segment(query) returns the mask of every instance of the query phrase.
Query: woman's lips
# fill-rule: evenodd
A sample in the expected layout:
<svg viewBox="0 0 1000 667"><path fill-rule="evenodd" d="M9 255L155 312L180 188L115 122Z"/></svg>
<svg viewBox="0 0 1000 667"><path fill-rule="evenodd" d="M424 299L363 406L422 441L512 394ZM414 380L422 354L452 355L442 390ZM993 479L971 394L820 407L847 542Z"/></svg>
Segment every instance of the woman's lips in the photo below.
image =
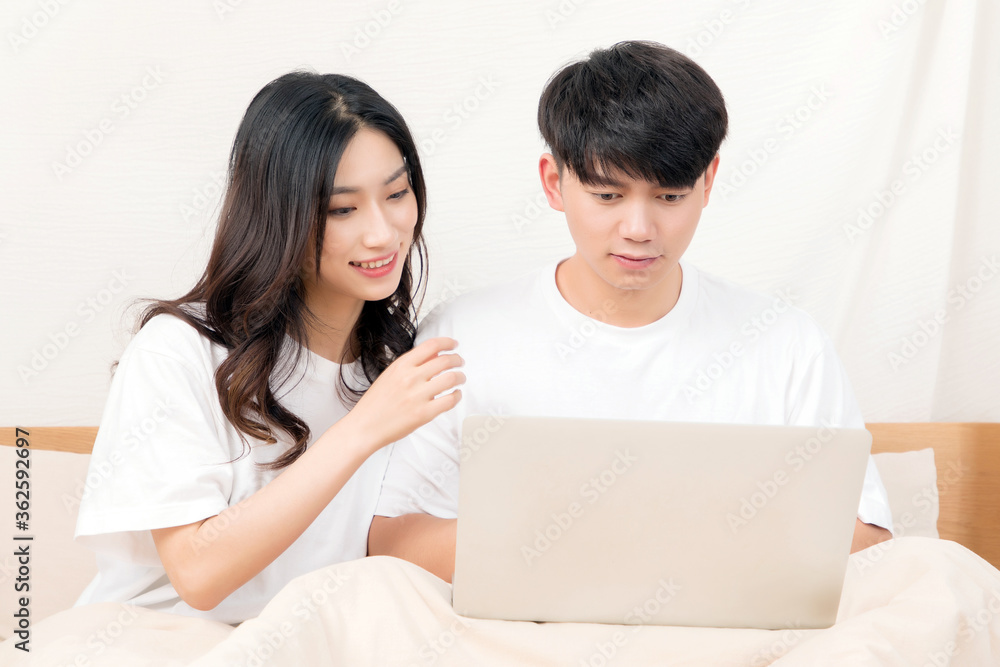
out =
<svg viewBox="0 0 1000 667"><path fill-rule="evenodd" d="M351 261L350 266L366 277L377 278L382 277L391 273L395 266L398 258L398 252L384 257L357 263ZM381 266L366 268L361 264L366 264L370 266L388 258L392 259Z"/></svg>

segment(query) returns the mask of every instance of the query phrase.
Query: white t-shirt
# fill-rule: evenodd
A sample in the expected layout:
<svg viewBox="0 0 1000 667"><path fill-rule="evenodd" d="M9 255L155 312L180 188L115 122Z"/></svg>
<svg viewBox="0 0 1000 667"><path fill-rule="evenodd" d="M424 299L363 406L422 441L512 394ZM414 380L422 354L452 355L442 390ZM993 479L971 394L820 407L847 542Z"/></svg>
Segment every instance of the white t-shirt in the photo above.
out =
<svg viewBox="0 0 1000 667"><path fill-rule="evenodd" d="M228 353L183 321L171 315L156 315L141 329L125 349L115 373L94 448L76 530L77 539L97 552L99 572L75 604L126 600L150 608L234 623L253 617L293 578L330 564L366 556L367 538L388 456L386 448L371 455L304 533L270 565L210 611L197 611L183 602L168 580L152 539L151 529L187 524L211 517L258 491L281 472L261 469L255 464L276 460L292 443L282 431L273 446L248 437L251 452L238 459L245 450L237 431L222 413L213 375ZM283 361L270 377L277 400L311 428L310 445L348 411L337 393L341 366L300 346L286 335ZM297 347L304 352L298 366L281 386ZM343 368L355 387L360 372L355 364Z"/></svg>
<svg viewBox="0 0 1000 667"><path fill-rule="evenodd" d="M832 343L810 316L780 298L767 298L708 275L682 260L682 288L676 305L662 318L646 326L623 329L583 315L565 301L555 283L555 263L509 284L464 295L431 313L420 326L418 341L442 335L457 339L467 378L459 405L393 446L376 513L387 517L420 511L445 518L456 517L462 420L470 414L521 415L810 426L864 427L864 421ZM858 515L860 519L892 530L887 494L874 463L870 458Z"/></svg>

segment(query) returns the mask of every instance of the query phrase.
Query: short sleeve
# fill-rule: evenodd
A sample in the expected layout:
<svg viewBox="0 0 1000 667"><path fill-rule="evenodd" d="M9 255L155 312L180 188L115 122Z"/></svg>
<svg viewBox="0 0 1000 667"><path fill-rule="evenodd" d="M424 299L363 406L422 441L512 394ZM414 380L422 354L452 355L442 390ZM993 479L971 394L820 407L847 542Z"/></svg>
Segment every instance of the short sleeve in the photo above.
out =
<svg viewBox="0 0 1000 667"><path fill-rule="evenodd" d="M393 445L375 514L379 516L393 517L411 513L424 513L443 518L457 518L457 511L459 470L458 463L458 451L454 444L457 440L452 440L445 434L452 429L442 414L433 422Z"/></svg>
<svg viewBox="0 0 1000 667"><path fill-rule="evenodd" d="M229 505L232 488L232 452L219 418L224 419L215 390L209 344L197 331L179 319L164 315L155 317L142 329L124 353L115 372L89 466L76 529L79 540L96 551L141 564L160 564L148 530L191 523L218 514Z"/></svg>
<svg viewBox="0 0 1000 667"><path fill-rule="evenodd" d="M789 408L787 419L789 425L826 425L847 428L865 428L865 423L845 370L830 339L816 326L816 334L819 340L819 350L812 355L808 362L796 369L785 401ZM892 532L892 517L887 493L874 461L870 455L868 463L858 512L858 516L863 522L880 526Z"/></svg>
<svg viewBox="0 0 1000 667"><path fill-rule="evenodd" d="M405 438L393 444L375 513L376 515L392 517L412 513L426 513L442 518L457 518L460 429L465 407L462 400L455 408L443 413ZM439 310L430 314L421 324L417 343L436 336L453 336L452 328Z"/></svg>

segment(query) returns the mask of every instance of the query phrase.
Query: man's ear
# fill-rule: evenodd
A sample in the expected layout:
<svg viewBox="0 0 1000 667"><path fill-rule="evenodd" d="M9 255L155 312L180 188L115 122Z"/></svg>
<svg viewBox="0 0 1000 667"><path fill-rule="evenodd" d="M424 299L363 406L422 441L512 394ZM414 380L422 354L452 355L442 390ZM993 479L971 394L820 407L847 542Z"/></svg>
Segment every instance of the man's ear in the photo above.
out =
<svg viewBox="0 0 1000 667"><path fill-rule="evenodd" d="M717 154L704 173L704 200L703 207L708 204L709 198L718 168L720 160L720 155Z"/></svg>
<svg viewBox="0 0 1000 667"><path fill-rule="evenodd" d="M561 191L561 185L560 174L554 156L548 153L544 153L539 160L539 173L542 186L550 207L558 211L564 211L563 201Z"/></svg>

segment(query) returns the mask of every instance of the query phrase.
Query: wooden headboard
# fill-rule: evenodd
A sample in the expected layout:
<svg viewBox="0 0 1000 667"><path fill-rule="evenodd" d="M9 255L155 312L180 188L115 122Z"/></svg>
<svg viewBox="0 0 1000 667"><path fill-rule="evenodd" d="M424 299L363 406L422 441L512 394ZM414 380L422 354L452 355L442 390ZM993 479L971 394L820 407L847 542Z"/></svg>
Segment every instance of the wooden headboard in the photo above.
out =
<svg viewBox="0 0 1000 667"><path fill-rule="evenodd" d="M995 566L1000 567L1000 423L871 423L866 426L873 435L873 453L910 451L933 447L935 454L940 504L938 527L941 538L955 541L972 550ZM97 427L29 427L31 448L82 453L90 453L97 431ZM0 432L0 445L15 445L14 428L2 428Z"/></svg>
<svg viewBox="0 0 1000 667"><path fill-rule="evenodd" d="M873 423L865 425L873 436L872 452L902 452L933 447L937 471L940 510L937 529L941 538L955 541L970 549L1000 569L1000 423L960 423Z"/></svg>
<svg viewBox="0 0 1000 667"><path fill-rule="evenodd" d="M97 427L24 427L29 433L28 440L32 449L81 453L87 454L91 453L98 429ZM0 430L0 444L14 447L16 439L15 428L5 427Z"/></svg>

